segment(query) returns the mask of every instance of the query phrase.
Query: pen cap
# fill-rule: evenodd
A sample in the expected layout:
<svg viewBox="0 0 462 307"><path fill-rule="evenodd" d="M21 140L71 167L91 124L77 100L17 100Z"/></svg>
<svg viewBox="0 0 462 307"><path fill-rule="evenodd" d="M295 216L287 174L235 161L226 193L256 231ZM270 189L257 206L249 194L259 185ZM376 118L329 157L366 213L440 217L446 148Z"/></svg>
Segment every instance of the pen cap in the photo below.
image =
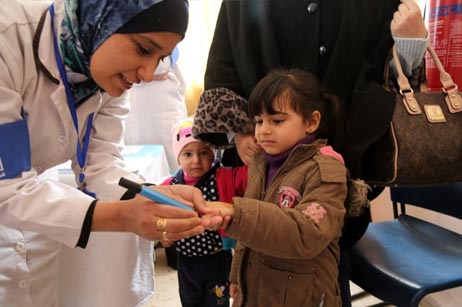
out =
<svg viewBox="0 0 462 307"><path fill-rule="evenodd" d="M123 177L121 177L119 181L119 185L126 188L130 191L137 193L140 193L142 189L142 186L139 184Z"/></svg>

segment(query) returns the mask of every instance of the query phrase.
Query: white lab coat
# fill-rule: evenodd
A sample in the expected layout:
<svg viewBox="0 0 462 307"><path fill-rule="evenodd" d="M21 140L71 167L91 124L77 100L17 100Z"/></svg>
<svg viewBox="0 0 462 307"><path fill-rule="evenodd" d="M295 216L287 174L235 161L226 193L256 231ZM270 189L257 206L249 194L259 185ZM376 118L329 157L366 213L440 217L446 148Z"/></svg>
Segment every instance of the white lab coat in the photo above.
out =
<svg viewBox="0 0 462 307"><path fill-rule="evenodd" d="M152 243L131 234L117 233L91 234L86 250L73 249L79 238L83 221L92 199L73 187L51 180L40 182L37 178L38 174L51 167L72 159L74 171L79 169L75 159L77 138L67 103L63 85L55 85L41 72L37 71L33 56L32 42L39 19L48 6L45 2L0 0L0 124L9 123L21 119L21 106L26 113L30 139L32 168L22 173L20 178L0 180L0 307L14 306L29 307L57 306L57 277L58 267L63 280L73 275L74 280L70 283L63 282L63 287L58 290L65 295L59 306L118 306L123 307L138 306L153 293ZM91 138L87 158L86 179L88 190L95 192L100 200L119 199L126 190L116 184L122 175L140 183L139 177L125 170L120 151L122 145L123 121L128 112L128 104L125 97L113 98L97 93L76 110L81 134L85 127L88 114L95 112ZM55 78L60 79L53 50L50 18L48 14L42 33L38 50L40 60ZM58 2L55 7L58 36L64 9L62 3ZM62 244L72 249L59 265L59 252ZM65 296L71 293L75 296Z"/></svg>
<svg viewBox="0 0 462 307"><path fill-rule="evenodd" d="M165 80L156 80L152 82L135 85L130 91L129 97L130 105L130 114L126 122L125 140L126 144L163 144L171 173L176 172L179 168L178 162L173 153L172 146L172 137L171 130L180 120L184 120L187 116L187 110L185 102L185 83L180 69L177 64L171 67L170 58L166 58L157 68L157 72L167 71Z"/></svg>

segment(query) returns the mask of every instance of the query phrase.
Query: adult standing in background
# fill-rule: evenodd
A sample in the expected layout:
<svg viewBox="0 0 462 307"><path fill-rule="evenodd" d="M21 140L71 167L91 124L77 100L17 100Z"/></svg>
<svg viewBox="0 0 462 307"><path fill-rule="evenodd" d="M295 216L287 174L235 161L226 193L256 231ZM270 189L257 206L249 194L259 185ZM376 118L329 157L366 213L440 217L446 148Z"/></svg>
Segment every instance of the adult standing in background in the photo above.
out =
<svg viewBox="0 0 462 307"><path fill-rule="evenodd" d="M104 1L56 0L52 5L44 1L18 1L0 0L1 10L0 29L0 194L0 306L5 307L58 306L58 288L57 278L58 254L62 246L89 248L80 261L72 264L80 274L73 289L76 299L66 297L59 306L139 306L153 292L152 269L152 240L167 239L175 240L200 233L212 222L221 222L221 218L200 219L194 212L154 203L117 185L122 176L141 183L141 179L126 170L121 156L123 121L129 110L123 94L136 83L151 81L159 60L169 55L185 33L188 21L188 4L186 0ZM80 190L53 180L40 181L38 175L47 169L71 159ZM183 186L163 187L162 191L190 202L203 213L209 212L199 191ZM92 232L124 232L98 234Z"/></svg>
<svg viewBox="0 0 462 307"><path fill-rule="evenodd" d="M159 65L154 76L154 82L144 83L134 86L129 93L130 109L130 114L126 121L125 140L125 144L163 144L171 174L178 170L178 164L172 151L171 134L171 130L178 121L187 117L187 110L185 100L185 82L183 78L182 72L177 62L179 55L178 47L176 47L170 56L164 59Z"/></svg>
<svg viewBox="0 0 462 307"><path fill-rule="evenodd" d="M230 89L247 99L255 84L269 71L278 67L303 69L316 74L322 81L325 88L340 97L351 107L357 103L355 99L369 83L382 84L384 64L394 38L398 46L399 55L404 57L404 69L408 74L421 63L427 42L427 34L419 7L414 0L400 0L347 1L331 0L324 1L276 0L260 1L224 0L217 20L214 37L210 48L205 78L205 89L224 87ZM390 113L390 97L379 96L374 98L373 106L378 108L370 115L379 116L379 122L373 128L389 121L381 115ZM349 167L354 173L359 173L359 165L355 164ZM377 133L381 135L381 131L371 131L371 135ZM246 156L245 148L239 154ZM375 123L375 117L367 122ZM390 32L390 26L393 31L393 39Z"/></svg>
<svg viewBox="0 0 462 307"><path fill-rule="evenodd" d="M345 142L334 144L335 149L343 155L353 178L361 178L361 158L365 150L386 131L394 109L395 98L382 89L384 66L394 38L398 46L398 51L405 61L408 73L419 65L425 51L427 34L419 7L414 0L306 0L273 0L263 1L223 0L209 54L205 78L205 90L224 86L247 99L258 81L274 68L300 68L313 73L322 81L324 88L342 98L348 106L350 127ZM370 212L365 212L361 217L347 220L340 242L342 253L339 278L344 306L350 306L348 255L347 249L361 237L370 221ZM248 161L250 156L259 149L254 142L252 134L239 134L234 137L241 160ZM226 162L235 165L237 155L225 154Z"/></svg>

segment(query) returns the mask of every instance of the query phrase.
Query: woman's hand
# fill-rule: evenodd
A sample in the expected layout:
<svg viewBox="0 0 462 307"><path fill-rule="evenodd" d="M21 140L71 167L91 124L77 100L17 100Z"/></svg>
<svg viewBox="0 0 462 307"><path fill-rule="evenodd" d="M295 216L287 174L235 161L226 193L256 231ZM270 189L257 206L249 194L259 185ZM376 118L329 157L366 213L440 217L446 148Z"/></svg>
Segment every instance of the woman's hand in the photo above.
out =
<svg viewBox="0 0 462 307"><path fill-rule="evenodd" d="M419 6L415 0L401 0L402 3L398 6L398 10L394 14L393 18L390 25L391 32L394 37L405 38L426 38L427 34L427 30L424 23L421 11Z"/></svg>
<svg viewBox="0 0 462 307"><path fill-rule="evenodd" d="M167 248L173 245L173 241L167 240L161 240L162 247Z"/></svg>
<svg viewBox="0 0 462 307"><path fill-rule="evenodd" d="M156 203L143 196L139 195L132 199L124 201L99 201L95 208L92 225L92 231L110 231L131 232L150 240L154 240L175 241L187 237L193 236L204 232L206 227L215 227L223 224L223 217L217 212L207 207L199 189L190 186L182 185L173 185L169 186L151 187L179 201L197 209L199 213L208 215L200 219L197 212L166 205Z"/></svg>
<svg viewBox="0 0 462 307"><path fill-rule="evenodd" d="M203 227L209 228L213 228L218 227L223 224L223 219L219 213L219 212L213 210L207 206L205 200L203 199L202 192L197 188L191 186L183 185L171 185L167 186L161 186L151 187L162 193L173 198L178 201L186 204L194 208L198 212L201 217L201 223Z"/></svg>
<svg viewBox="0 0 462 307"><path fill-rule="evenodd" d="M244 164L249 165L252 157L255 154L261 152L261 147L255 142L255 138L253 133L245 134L239 134L239 133L235 135L234 140L239 157L240 157Z"/></svg>
<svg viewBox="0 0 462 307"><path fill-rule="evenodd" d="M131 232L150 240L167 240L174 241L182 238L200 234L206 230L196 212L178 208L168 205L157 204L138 194L135 198L124 201L99 201L96 205L93 217L92 231L108 231ZM166 218L165 227L159 228L157 223L160 218Z"/></svg>

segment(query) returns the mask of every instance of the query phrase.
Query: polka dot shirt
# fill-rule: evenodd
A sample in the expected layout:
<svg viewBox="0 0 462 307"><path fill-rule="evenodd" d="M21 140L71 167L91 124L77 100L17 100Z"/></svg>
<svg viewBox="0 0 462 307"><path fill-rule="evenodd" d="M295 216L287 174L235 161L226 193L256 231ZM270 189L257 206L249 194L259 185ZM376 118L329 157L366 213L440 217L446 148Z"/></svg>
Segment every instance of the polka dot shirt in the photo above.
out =
<svg viewBox="0 0 462 307"><path fill-rule="evenodd" d="M191 237L175 241L176 250L183 255L191 257L208 255L213 253L223 247L222 239L218 231L214 231L206 230L204 233ZM202 190L204 199L208 201L214 201L218 200L218 194L216 186L216 182L215 171L212 174L208 173L209 175L206 174L195 186ZM180 181L175 177L170 184L180 184Z"/></svg>

